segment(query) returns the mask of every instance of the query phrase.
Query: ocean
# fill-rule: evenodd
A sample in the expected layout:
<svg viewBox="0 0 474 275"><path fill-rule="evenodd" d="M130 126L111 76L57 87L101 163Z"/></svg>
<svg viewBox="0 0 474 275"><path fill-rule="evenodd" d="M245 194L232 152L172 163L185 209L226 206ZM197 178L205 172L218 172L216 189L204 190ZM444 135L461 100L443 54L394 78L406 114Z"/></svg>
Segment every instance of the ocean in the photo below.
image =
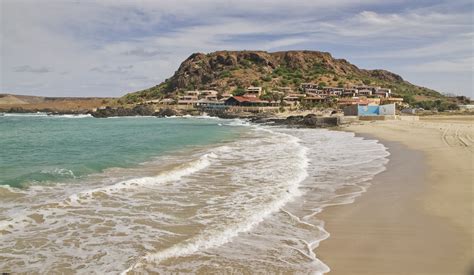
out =
<svg viewBox="0 0 474 275"><path fill-rule="evenodd" d="M330 236L317 214L327 206L350 203L370 186L370 180L385 169L389 154L384 146L377 141L357 137L352 133L319 129L294 129L256 125L239 120L228 120L206 117L166 118L140 117L98 119L86 116L48 116L43 114L15 115L0 116L0 271L16 273L165 273L201 274L284 273L324 273L331 269L316 257L318 243Z"/></svg>

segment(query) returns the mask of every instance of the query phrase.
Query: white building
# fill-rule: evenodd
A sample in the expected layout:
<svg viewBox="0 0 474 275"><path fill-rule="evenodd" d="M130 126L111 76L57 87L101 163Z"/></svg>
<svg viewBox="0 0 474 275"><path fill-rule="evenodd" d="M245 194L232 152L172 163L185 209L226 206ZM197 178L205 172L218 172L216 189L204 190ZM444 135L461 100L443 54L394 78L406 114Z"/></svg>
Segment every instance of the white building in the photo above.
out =
<svg viewBox="0 0 474 275"><path fill-rule="evenodd" d="M368 96L372 95L372 90L366 89L360 89L362 90L358 90L358 95L361 96Z"/></svg>
<svg viewBox="0 0 474 275"><path fill-rule="evenodd" d="M391 93L391 89L387 88L379 88L372 94L379 96L379 97L383 97L387 98L390 97Z"/></svg>

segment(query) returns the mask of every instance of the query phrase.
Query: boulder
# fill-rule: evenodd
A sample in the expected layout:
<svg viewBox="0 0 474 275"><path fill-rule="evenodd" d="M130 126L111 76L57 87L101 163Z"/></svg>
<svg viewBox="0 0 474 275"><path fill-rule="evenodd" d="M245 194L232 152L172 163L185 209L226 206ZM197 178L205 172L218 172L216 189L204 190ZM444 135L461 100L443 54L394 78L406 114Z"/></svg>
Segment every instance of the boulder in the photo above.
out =
<svg viewBox="0 0 474 275"><path fill-rule="evenodd" d="M159 117L167 117L180 115L176 110L169 108L162 108L164 109L160 109L155 115Z"/></svg>

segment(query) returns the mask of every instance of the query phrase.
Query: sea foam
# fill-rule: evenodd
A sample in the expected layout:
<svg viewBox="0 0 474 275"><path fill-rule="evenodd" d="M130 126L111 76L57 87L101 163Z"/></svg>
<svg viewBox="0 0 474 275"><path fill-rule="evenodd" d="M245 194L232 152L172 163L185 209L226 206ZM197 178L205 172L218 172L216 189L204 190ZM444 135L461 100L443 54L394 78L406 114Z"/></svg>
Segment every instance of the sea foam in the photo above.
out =
<svg viewBox="0 0 474 275"><path fill-rule="evenodd" d="M5 218L0 227L10 233L0 236L0 250L12 252L2 254L6 259L0 266L1 271L18 266L16 271L50 273L65 266L79 273L115 273L132 271L139 273L196 273L205 269L218 273L241 272L263 273L268 272L318 274L330 271L328 267L318 259L317 248L320 242L330 236L317 216L327 206L351 202L368 188L373 177L385 169L388 153L383 145L378 142L357 137L350 133L311 129L288 129L254 126L242 120L223 121L222 125L229 124L235 127L246 127L240 138L214 147L204 147L188 153L178 153L144 163L138 167L105 171L96 176L77 179L78 183L53 187L45 186L23 190L20 198L3 203L0 207ZM35 254L13 248L19 240L28 240L33 244L41 245L41 249ZM15 206L20 202L24 205L20 208Z"/></svg>
<svg viewBox="0 0 474 275"><path fill-rule="evenodd" d="M201 156L199 159L180 166L172 170L163 172L157 176L136 178L123 181L111 185L84 191L78 194L74 194L69 197L70 204L77 204L79 200L90 198L94 193L101 192L109 194L120 191L123 189L137 188L147 186L155 186L173 181L178 181L183 177L197 172L208 167L211 163L212 158L217 158L216 153L211 152Z"/></svg>
<svg viewBox="0 0 474 275"><path fill-rule="evenodd" d="M121 273L124 274L148 262L158 263L165 259L187 255L194 253L198 251L220 246L230 241L241 233L249 231L273 213L281 209L285 204L301 194L299 189L299 185L308 175L306 169L310 160L306 156L307 152L307 148L299 144L299 139L293 136L283 133L278 133L266 128L255 127L254 130L265 132L278 139L274 141L276 146L291 147L295 158L294 167L296 172L286 175L282 182L285 186L285 190L268 203L259 207L255 207L244 219L220 230L214 229L199 235L187 242L178 244L162 251L154 253L150 253L141 258L135 260L135 263ZM239 120L232 122L235 126L239 125L249 125ZM235 148L241 151L243 148ZM228 153L229 147L226 147ZM243 147L247 144L242 144Z"/></svg>

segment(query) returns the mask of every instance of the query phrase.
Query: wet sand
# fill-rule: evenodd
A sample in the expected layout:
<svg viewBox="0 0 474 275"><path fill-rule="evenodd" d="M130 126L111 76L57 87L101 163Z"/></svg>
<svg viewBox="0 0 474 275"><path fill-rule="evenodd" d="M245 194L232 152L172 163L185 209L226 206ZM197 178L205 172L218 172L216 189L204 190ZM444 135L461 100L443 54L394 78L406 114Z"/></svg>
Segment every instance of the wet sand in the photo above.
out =
<svg viewBox="0 0 474 275"><path fill-rule="evenodd" d="M473 181L472 164L472 122L469 118L445 118L425 120L416 122L398 121L385 121L352 125L347 129L363 136L377 138L388 147L391 154L388 169L375 177L369 190L352 204L327 208L318 217L326 222L325 228L331 235L328 239L322 242L316 252L318 257L332 269L331 274L468 274L472 264L472 231L472 185Z"/></svg>

